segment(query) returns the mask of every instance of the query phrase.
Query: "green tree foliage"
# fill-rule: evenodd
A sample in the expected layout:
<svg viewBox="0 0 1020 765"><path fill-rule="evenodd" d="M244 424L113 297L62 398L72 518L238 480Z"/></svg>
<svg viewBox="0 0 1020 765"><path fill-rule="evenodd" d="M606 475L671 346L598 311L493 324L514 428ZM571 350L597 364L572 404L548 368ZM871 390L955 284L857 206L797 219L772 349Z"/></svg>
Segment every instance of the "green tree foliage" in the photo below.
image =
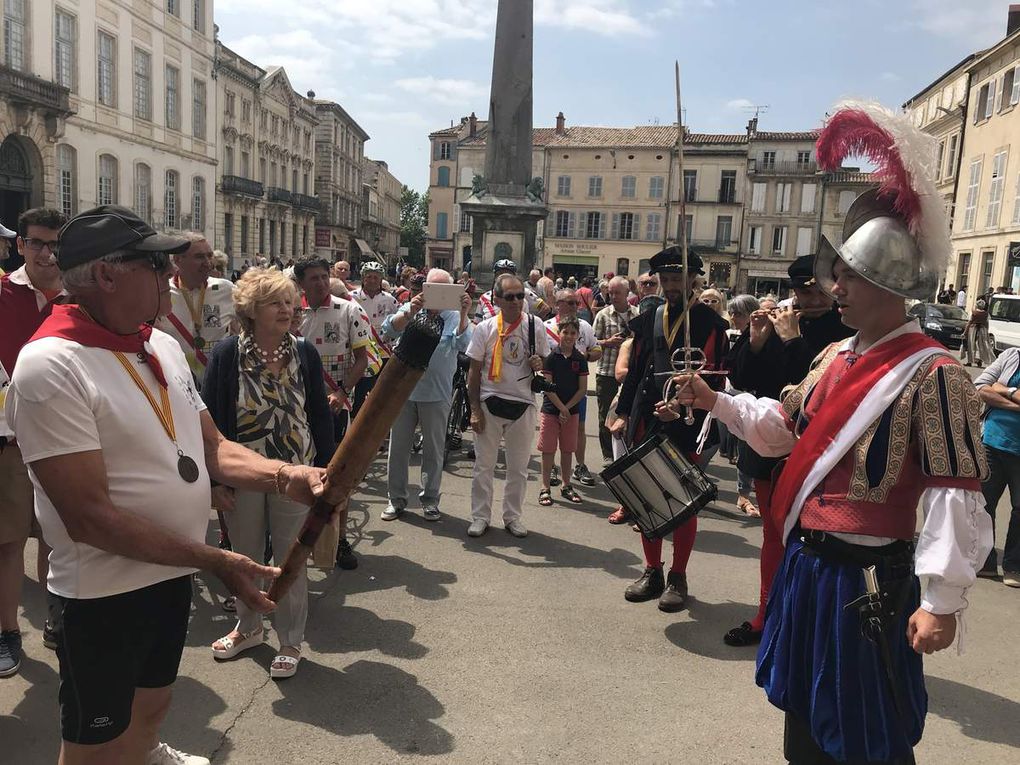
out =
<svg viewBox="0 0 1020 765"><path fill-rule="evenodd" d="M402 190L400 220L401 226L400 245L408 249L408 264L419 267L425 266L425 248L427 236L429 197L428 193L422 194L405 185Z"/></svg>

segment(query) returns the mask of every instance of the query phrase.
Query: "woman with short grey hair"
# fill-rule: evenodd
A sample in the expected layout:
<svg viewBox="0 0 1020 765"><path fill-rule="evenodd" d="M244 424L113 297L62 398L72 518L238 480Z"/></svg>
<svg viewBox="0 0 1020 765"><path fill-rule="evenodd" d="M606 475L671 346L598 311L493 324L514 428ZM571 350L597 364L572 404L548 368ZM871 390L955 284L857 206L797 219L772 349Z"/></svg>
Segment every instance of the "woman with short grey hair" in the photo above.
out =
<svg viewBox="0 0 1020 765"><path fill-rule="evenodd" d="M761 308L759 302L753 295L742 294L734 297L728 302L726 308L732 327L728 332L730 336L730 360L735 359L740 347L749 340L750 315ZM725 441L724 455L729 457L731 464L737 464L738 492L737 508L743 513L752 517L760 517L760 512L752 500L753 482L752 476L740 469L740 454L746 447L733 434L728 434L728 445ZM731 362L727 362L727 367L732 368ZM720 422L720 430L724 429Z"/></svg>

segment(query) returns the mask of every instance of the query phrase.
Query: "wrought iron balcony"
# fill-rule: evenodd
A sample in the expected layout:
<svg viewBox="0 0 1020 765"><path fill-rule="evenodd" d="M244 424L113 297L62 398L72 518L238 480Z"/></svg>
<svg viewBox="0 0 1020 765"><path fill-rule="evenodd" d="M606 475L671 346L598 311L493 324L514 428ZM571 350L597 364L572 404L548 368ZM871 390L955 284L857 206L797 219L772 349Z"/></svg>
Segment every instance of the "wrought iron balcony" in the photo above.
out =
<svg viewBox="0 0 1020 765"><path fill-rule="evenodd" d="M223 175L221 181L221 190L225 193L229 193L258 198L264 197L264 187L262 183L249 179L233 175Z"/></svg>
<svg viewBox="0 0 1020 765"><path fill-rule="evenodd" d="M289 190L282 188L269 186L266 190L267 194L267 200L270 202L276 202L290 204L292 203L292 194Z"/></svg>
<svg viewBox="0 0 1020 765"><path fill-rule="evenodd" d="M776 161L768 162L758 159L748 159L748 174L767 175L812 175L818 172L817 162L812 161L807 162L791 161Z"/></svg>
<svg viewBox="0 0 1020 765"><path fill-rule="evenodd" d="M74 113L70 106L69 89L36 76L18 71L10 67L0 64L0 96L11 102L41 109L59 116L68 116Z"/></svg>
<svg viewBox="0 0 1020 765"><path fill-rule="evenodd" d="M716 239L693 239L688 243L693 247L707 250L726 251L737 247L737 243L728 240Z"/></svg>
<svg viewBox="0 0 1020 765"><path fill-rule="evenodd" d="M317 212L320 210L320 202L317 197L295 192L292 195L293 204L298 207Z"/></svg>

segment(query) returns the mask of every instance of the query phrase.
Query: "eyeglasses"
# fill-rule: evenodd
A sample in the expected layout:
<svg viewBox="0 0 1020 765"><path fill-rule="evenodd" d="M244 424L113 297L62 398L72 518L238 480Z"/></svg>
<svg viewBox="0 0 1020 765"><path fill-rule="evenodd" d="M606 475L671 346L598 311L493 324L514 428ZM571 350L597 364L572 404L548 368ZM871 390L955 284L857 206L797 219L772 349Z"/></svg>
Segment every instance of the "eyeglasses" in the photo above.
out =
<svg viewBox="0 0 1020 765"><path fill-rule="evenodd" d="M170 264L170 259L168 254L164 252L158 252L144 253L140 252L126 256L128 257L121 258L121 262L132 262L142 260L146 260L154 272L161 272L167 270Z"/></svg>
<svg viewBox="0 0 1020 765"><path fill-rule="evenodd" d="M48 241L36 238L26 237L22 239L26 247L26 248L34 252L41 252L43 248L47 248L50 252L55 254L57 252L58 244L57 240L52 241Z"/></svg>
<svg viewBox="0 0 1020 765"><path fill-rule="evenodd" d="M502 300L511 302L514 301L523 301L526 296L524 292L518 293L507 293L502 296Z"/></svg>
<svg viewBox="0 0 1020 765"><path fill-rule="evenodd" d="M642 286L648 287L653 286L658 286L658 281L653 281L647 280L645 281L641 281L638 283Z"/></svg>
<svg viewBox="0 0 1020 765"><path fill-rule="evenodd" d="M712 305L713 304L717 304L720 302L719 299L713 298L706 298L701 300L701 302Z"/></svg>

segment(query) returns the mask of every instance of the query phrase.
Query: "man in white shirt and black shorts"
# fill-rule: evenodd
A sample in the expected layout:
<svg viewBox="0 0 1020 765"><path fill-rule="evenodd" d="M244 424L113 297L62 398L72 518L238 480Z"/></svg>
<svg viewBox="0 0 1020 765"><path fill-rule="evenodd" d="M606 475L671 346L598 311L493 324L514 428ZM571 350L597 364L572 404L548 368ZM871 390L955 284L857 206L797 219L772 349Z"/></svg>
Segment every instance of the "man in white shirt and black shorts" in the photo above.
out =
<svg viewBox="0 0 1020 765"><path fill-rule="evenodd" d="M523 311L526 294L521 280L512 274L502 274L495 282L493 293L499 313L476 326L467 351L471 362L468 380L468 393L471 406L471 426L475 433L476 458L473 470L471 497L472 521L468 530L469 536L478 537L485 533L491 520L494 469L500 443L504 443L506 458L506 483L503 500L503 519L506 530L517 538L527 536L527 530L520 520L527 480L527 469L534 442L537 413L531 382L535 372L540 370L549 351L546 332L542 321Z"/></svg>
<svg viewBox="0 0 1020 765"><path fill-rule="evenodd" d="M188 240L158 234L125 207L107 206L81 213L60 231L58 259L65 286L79 305L58 305L21 351L7 397L6 414L16 433L35 488L36 515L52 550L48 582L60 670L61 764L208 764L206 758L186 755L158 742L159 728L168 709L187 631L191 599L191 574L200 569L212 571L249 607L265 612L275 605L260 590L261 581L279 575L279 569L262 566L238 554L204 544L211 498L210 479L239 489L282 492L309 505L322 487L323 471L267 459L221 437L194 387L191 369L176 340L149 325L170 309L168 254L186 249Z"/></svg>

